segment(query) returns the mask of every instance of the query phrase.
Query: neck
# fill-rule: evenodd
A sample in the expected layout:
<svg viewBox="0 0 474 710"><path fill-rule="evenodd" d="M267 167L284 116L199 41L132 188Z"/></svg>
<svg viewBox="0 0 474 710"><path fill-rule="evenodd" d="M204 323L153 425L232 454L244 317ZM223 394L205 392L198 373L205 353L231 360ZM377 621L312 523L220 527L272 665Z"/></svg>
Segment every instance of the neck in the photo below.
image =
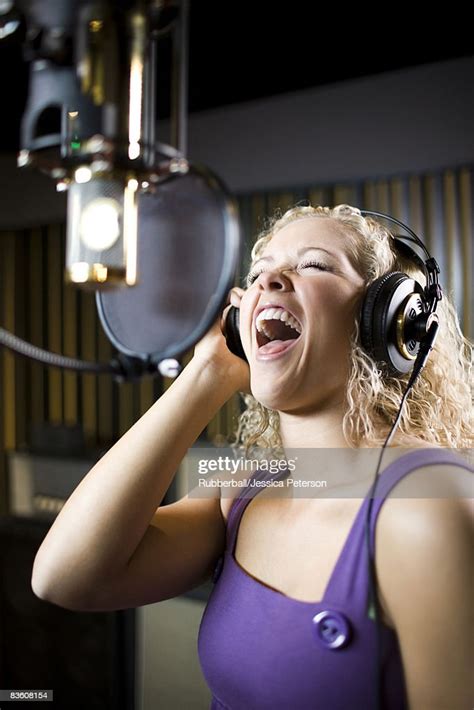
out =
<svg viewBox="0 0 474 710"><path fill-rule="evenodd" d="M373 480L380 452L380 446L362 445L356 448L350 447L343 435L342 425L344 412L343 403L339 402L316 412L308 413L280 412L280 434L283 446L288 459L296 457L297 463L295 477L308 478L320 477L328 479L325 495L330 495L329 491L340 486L353 486L360 483L363 485L363 496ZM405 450L425 445L418 439L396 435L390 447L384 452L382 470Z"/></svg>
<svg viewBox="0 0 474 710"><path fill-rule="evenodd" d="M341 402L315 412L304 414L288 412L280 412L280 434L284 448L350 448L343 434L342 424L343 420L343 407Z"/></svg>
<svg viewBox="0 0 474 710"><path fill-rule="evenodd" d="M298 413L280 412L280 434L287 459L293 459L296 467L292 477L296 479L310 480L317 479L325 482L323 489L302 489L303 493L299 490L294 494L299 506L301 495L308 498L348 496L347 490L357 497L362 489L362 496L368 487L367 471L375 471L377 450L373 449L356 449L349 446L343 434L342 426L344 409L342 402L323 410L305 414Z"/></svg>

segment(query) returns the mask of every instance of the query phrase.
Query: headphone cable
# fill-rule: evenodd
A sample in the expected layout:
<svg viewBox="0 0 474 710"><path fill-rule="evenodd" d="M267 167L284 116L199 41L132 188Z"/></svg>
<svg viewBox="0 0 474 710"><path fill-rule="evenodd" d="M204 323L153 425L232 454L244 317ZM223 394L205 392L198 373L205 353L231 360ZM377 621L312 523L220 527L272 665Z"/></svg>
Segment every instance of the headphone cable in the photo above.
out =
<svg viewBox="0 0 474 710"><path fill-rule="evenodd" d="M374 619L376 626L376 647L375 706L378 710L383 710L382 682L381 633L381 614L376 589L375 549L372 557L370 541L370 520L375 490L378 482L379 472L384 451L390 444L396 429L399 423L406 399L416 380L422 371L435 342L439 326L438 320L434 318L425 338L421 341L419 351L408 383L401 400L397 415L386 439L381 449L373 483L369 493L369 500L365 522L365 534L369 573L369 617ZM375 529L374 531L374 548L375 546Z"/></svg>

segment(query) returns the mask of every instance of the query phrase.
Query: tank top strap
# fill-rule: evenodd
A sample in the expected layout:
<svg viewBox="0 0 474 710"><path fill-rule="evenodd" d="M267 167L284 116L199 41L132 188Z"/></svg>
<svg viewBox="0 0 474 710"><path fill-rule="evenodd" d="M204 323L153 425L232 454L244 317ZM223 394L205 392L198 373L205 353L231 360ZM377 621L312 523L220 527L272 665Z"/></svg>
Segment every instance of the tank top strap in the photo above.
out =
<svg viewBox="0 0 474 710"><path fill-rule="evenodd" d="M370 499L368 492L359 509L335 567L328 583L324 599L333 603L344 604L350 603L362 610L367 609L368 595L367 549L365 527ZM372 555L374 555L376 521L382 506L390 492L403 478L416 469L424 466L443 464L456 465L474 472L473 468L466 459L446 449L424 449L411 450L384 468L382 459L382 470L379 477L370 513L370 538Z"/></svg>
<svg viewBox="0 0 474 710"><path fill-rule="evenodd" d="M258 469L247 479L246 484L232 502L228 515L226 537L226 548L232 555L234 549L239 526L241 518L245 509L249 503L263 488L267 484L287 473L286 470L280 470L275 473L271 473L265 470ZM263 485L254 485L259 482Z"/></svg>
<svg viewBox="0 0 474 710"><path fill-rule="evenodd" d="M375 532L377 519L384 501L398 482L416 469L426 466L447 464L461 467L474 473L474 466L466 459L449 449L438 449L422 448L410 452L402 456L385 469L377 485L373 501L370 522L370 541L372 554L374 554L375 546ZM368 504L368 496L365 502Z"/></svg>

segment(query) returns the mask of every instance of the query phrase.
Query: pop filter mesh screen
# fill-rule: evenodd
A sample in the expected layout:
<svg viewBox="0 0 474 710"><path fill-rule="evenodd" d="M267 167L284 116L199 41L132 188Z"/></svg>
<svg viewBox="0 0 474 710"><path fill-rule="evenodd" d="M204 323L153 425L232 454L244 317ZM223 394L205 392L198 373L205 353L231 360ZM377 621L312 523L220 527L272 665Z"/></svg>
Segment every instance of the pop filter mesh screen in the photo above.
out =
<svg viewBox="0 0 474 710"><path fill-rule="evenodd" d="M138 199L138 285L98 293L97 300L99 315L106 334L115 346L125 354L154 356L156 360L180 355L195 344L207 331L216 318L234 279L239 257L239 229L234 207L211 176L193 169L192 172L161 184L154 194L141 194Z"/></svg>

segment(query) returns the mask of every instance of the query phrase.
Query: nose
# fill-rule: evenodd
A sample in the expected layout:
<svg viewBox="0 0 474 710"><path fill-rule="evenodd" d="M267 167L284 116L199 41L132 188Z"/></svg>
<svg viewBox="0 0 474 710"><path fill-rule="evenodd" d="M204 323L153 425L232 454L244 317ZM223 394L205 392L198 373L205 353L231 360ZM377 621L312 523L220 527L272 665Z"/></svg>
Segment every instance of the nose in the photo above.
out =
<svg viewBox="0 0 474 710"><path fill-rule="evenodd" d="M291 290L292 287L290 279L281 271L273 269L261 273L258 277L258 285L260 290L279 290L284 291Z"/></svg>

